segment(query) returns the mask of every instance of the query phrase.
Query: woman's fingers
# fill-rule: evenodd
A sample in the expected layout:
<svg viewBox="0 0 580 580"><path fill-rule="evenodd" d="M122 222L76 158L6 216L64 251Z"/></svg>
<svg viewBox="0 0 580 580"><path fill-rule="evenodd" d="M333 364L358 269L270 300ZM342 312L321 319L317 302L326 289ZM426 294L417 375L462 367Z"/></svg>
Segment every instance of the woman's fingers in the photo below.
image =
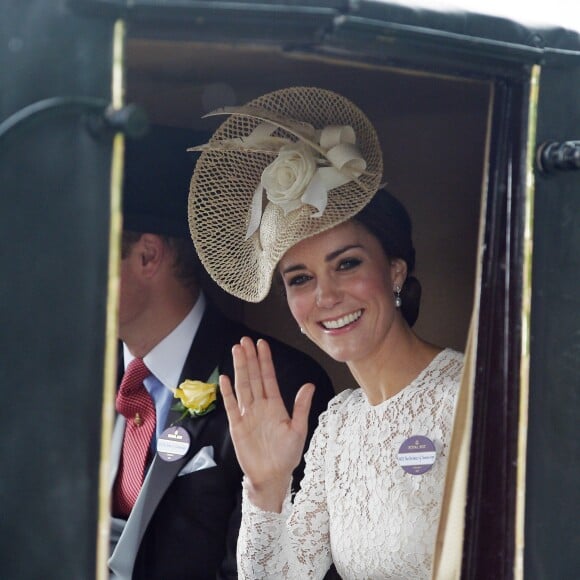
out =
<svg viewBox="0 0 580 580"><path fill-rule="evenodd" d="M240 412L243 415L255 405L261 405L265 402L269 401L269 416L280 415L288 416L281 398L270 348L267 342L261 338L256 345L249 337L243 337L238 344L232 348L235 376L235 391Z"/></svg>
<svg viewBox="0 0 580 580"><path fill-rule="evenodd" d="M220 391L223 399L226 412L230 425L233 425L240 421L241 415L237 400L233 392L230 379L225 375L220 375L219 378Z"/></svg>
<svg viewBox="0 0 580 580"><path fill-rule="evenodd" d="M252 339L247 337L243 337L240 342L245 354L247 374L252 395L254 401L264 398L264 390L263 379L258 358L256 347Z"/></svg>
<svg viewBox="0 0 580 580"><path fill-rule="evenodd" d="M232 348L232 352L234 367L234 379L235 391L240 411L249 407L253 401L253 396L249 377L246 353L243 347L239 343Z"/></svg>
<svg viewBox="0 0 580 580"><path fill-rule="evenodd" d="M259 339L257 343L258 358L263 384L263 388L265 397L268 398L280 397L280 393L273 362L270 348L266 340Z"/></svg>
<svg viewBox="0 0 580 580"><path fill-rule="evenodd" d="M312 383L307 383L301 387L296 396L294 406L292 420L292 426L295 431L306 437L308 426L308 419L315 387Z"/></svg>
<svg viewBox="0 0 580 580"><path fill-rule="evenodd" d="M306 384L299 390L295 400L293 418L290 418L279 392L270 350L266 341L259 341L257 348L250 339L244 338L232 350L234 360L235 382L235 396L230 378L224 375L220 376L219 380L225 408L230 426L230 431L240 466L250 481L259 486L274 481L284 481L284 491L292 471L299 461L308 429L308 417L315 385Z"/></svg>

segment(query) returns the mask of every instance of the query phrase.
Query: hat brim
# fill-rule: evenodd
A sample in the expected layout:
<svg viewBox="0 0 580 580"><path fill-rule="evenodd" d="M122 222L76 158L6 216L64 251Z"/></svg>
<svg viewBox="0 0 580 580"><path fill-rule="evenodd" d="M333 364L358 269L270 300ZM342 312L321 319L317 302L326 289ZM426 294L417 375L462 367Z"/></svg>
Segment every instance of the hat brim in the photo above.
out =
<svg viewBox="0 0 580 580"><path fill-rule="evenodd" d="M329 126L351 126L356 136L356 145L366 163L366 169L359 177L330 190L324 212L316 218L316 209L306 204L286 214L278 205L268 204L262 216L260 230L246 239L252 201L264 170L273 160L277 154L220 145L246 139L262 121L251 116L232 114L216 131L198 160L191 181L188 208L189 227L199 258L210 275L224 290L246 301L259 302L268 295L276 266L286 251L300 241L333 227L351 218L367 204L378 189L382 176L382 157L380 145L374 128L364 113L345 97L324 89L308 87L295 87L266 94L249 103L246 107L272 112L279 116L310 125L319 130ZM275 135L295 143L298 139L293 131L277 128Z"/></svg>

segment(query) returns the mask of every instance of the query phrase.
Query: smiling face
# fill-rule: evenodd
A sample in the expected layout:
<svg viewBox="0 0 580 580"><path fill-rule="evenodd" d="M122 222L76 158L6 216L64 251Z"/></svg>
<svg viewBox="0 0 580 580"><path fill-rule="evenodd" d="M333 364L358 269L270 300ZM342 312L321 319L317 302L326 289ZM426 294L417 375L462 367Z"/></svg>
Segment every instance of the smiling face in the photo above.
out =
<svg viewBox="0 0 580 580"><path fill-rule="evenodd" d="M335 360L345 362L361 361L373 356L380 356L382 349L387 348L390 340L404 324L401 316L394 304L393 288L397 285L402 286L406 275L406 263L400 259L391 260L386 256L378 240L362 225L352 220L299 243L288 251L280 261L279 268L286 290L288 304L294 318L310 339Z"/></svg>

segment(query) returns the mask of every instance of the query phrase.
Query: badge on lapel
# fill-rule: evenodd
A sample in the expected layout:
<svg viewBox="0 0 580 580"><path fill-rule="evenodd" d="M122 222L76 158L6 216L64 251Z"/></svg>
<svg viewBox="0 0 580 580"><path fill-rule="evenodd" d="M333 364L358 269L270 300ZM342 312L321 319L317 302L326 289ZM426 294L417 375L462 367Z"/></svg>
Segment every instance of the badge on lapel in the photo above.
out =
<svg viewBox="0 0 580 580"><path fill-rule="evenodd" d="M185 380L174 390L174 397L178 399L172 410L182 412L178 422L182 420L188 415L195 418L201 417L213 411L216 407L219 373L219 369L216 367L206 382L194 380ZM191 443L191 439L187 430L183 427L173 424L159 436L157 444L157 452L161 459L168 462L177 461L188 453Z"/></svg>
<svg viewBox="0 0 580 580"><path fill-rule="evenodd" d="M183 427L177 426L171 426L160 435L157 442L157 452L161 459L168 462L177 461L188 452L190 445L190 437L188 433Z"/></svg>

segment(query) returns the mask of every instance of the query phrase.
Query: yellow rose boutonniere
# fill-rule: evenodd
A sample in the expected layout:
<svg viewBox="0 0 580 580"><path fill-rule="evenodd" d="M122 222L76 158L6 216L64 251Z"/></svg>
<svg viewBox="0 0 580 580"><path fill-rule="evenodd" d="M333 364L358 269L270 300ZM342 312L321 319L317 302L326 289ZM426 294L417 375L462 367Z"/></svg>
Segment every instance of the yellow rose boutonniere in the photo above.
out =
<svg viewBox="0 0 580 580"><path fill-rule="evenodd" d="M183 411L182 419L188 414L194 417L200 417L214 410L216 406L218 385L217 384L218 370L216 369L209 378L208 382L204 382L196 380L186 380L177 387L174 392L174 396L179 400L173 408L173 410Z"/></svg>

